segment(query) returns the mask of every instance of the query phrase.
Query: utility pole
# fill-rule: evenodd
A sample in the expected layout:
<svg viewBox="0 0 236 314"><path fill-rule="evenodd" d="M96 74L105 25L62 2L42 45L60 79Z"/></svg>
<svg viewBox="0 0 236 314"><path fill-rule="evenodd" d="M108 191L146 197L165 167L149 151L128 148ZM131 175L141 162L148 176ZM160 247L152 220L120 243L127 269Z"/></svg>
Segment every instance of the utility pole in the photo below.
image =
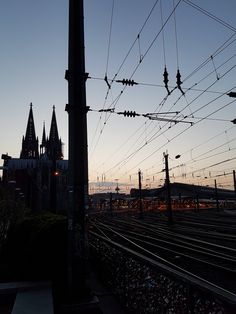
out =
<svg viewBox="0 0 236 314"><path fill-rule="evenodd" d="M169 173L168 158L168 154L166 154L164 153L165 162L165 166L166 178L165 183L167 194L167 201L166 199L167 204L168 222L170 224L174 223L173 222L172 210L171 197L170 184Z"/></svg>
<svg viewBox="0 0 236 314"><path fill-rule="evenodd" d="M85 69L84 41L83 0L69 0L69 40L68 63L68 69L65 77L68 81L68 103L65 110L68 112L69 134L69 172L68 176L69 184L68 225L68 268L67 277L69 291L77 291L80 295L77 297L82 299L87 297L88 291L86 284L86 277L87 247L86 236L85 217L88 207L88 168L87 145L87 116L88 108L86 105L86 91L85 84L87 76Z"/></svg>
<svg viewBox="0 0 236 314"><path fill-rule="evenodd" d="M197 192L196 197L196 202L195 211L198 212L199 212L199 195Z"/></svg>
<svg viewBox="0 0 236 314"><path fill-rule="evenodd" d="M233 170L233 177L234 185L235 199L236 197L236 179L235 170Z"/></svg>
<svg viewBox="0 0 236 314"><path fill-rule="evenodd" d="M139 215L142 220L143 216L143 208L142 204L143 206L142 201L142 190L141 175L141 171L140 169L138 173L139 187Z"/></svg>
<svg viewBox="0 0 236 314"><path fill-rule="evenodd" d="M216 180L214 180L215 184L215 190L216 204L217 211L219 211L219 206L218 191L217 184Z"/></svg>
<svg viewBox="0 0 236 314"><path fill-rule="evenodd" d="M113 202L113 196L111 191L109 201L109 206L110 216L113 216L113 205L112 200Z"/></svg>

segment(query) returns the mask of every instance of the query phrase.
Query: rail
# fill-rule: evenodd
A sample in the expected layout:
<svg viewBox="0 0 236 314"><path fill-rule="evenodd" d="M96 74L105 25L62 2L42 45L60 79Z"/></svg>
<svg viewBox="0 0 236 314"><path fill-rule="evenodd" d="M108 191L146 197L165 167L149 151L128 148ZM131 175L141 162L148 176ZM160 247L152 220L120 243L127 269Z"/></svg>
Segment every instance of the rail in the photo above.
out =
<svg viewBox="0 0 236 314"><path fill-rule="evenodd" d="M181 272L169 266L165 265L105 237L91 231L89 241L90 245L91 255L96 262L96 266L102 280L106 282L125 306L128 313L173 313L177 314L198 313L226 313L224 314L236 313L236 295L218 286Z"/></svg>

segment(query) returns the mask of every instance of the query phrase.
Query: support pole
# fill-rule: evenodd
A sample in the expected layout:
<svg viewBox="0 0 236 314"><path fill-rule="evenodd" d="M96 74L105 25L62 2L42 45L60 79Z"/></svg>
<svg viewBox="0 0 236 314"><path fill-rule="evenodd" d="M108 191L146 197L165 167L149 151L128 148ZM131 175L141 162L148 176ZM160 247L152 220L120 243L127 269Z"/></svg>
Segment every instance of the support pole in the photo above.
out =
<svg viewBox="0 0 236 314"><path fill-rule="evenodd" d="M165 183L167 194L167 201L166 199L167 204L168 222L170 224L174 223L173 222L172 210L171 197L170 183L169 174L168 158L168 154L166 154L164 153L165 162L165 166L166 178Z"/></svg>
<svg viewBox="0 0 236 314"><path fill-rule="evenodd" d="M217 211L219 211L219 206L218 191L217 184L216 180L214 180L215 184L215 190L216 204Z"/></svg>
<svg viewBox="0 0 236 314"><path fill-rule="evenodd" d="M196 197L196 202L195 211L198 212L199 212L199 195L197 192Z"/></svg>
<svg viewBox="0 0 236 314"><path fill-rule="evenodd" d="M236 179L235 170L233 170L233 177L234 185L235 199L236 197Z"/></svg>
<svg viewBox="0 0 236 314"><path fill-rule="evenodd" d="M110 216L113 216L113 195L111 191L109 201L109 206Z"/></svg>
<svg viewBox="0 0 236 314"><path fill-rule="evenodd" d="M143 217L143 211L142 196L142 190L141 175L141 171L140 169L138 173L139 187L139 215L142 220Z"/></svg>
<svg viewBox="0 0 236 314"><path fill-rule="evenodd" d="M68 69L65 77L68 81L68 104L65 109L68 113L69 127L69 171L68 178L69 182L68 227L68 274L67 272L69 290L77 290L81 295L82 299L88 292L85 286L86 278L86 273L85 269L86 265L87 249L85 217L88 207L88 168L87 145L87 116L88 108L86 105L86 91L85 84L86 80L84 48L84 33L83 0L69 0L69 41L68 64Z"/></svg>

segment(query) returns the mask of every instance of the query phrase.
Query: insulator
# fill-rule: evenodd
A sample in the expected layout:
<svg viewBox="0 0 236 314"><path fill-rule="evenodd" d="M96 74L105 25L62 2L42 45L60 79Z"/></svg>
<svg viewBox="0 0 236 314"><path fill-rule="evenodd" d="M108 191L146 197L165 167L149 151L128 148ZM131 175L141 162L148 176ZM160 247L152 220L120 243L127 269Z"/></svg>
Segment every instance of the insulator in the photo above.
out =
<svg viewBox="0 0 236 314"><path fill-rule="evenodd" d="M182 85L181 76L179 70L177 70L177 75L176 76L177 82L176 82L178 87L180 87L181 83Z"/></svg>
<svg viewBox="0 0 236 314"><path fill-rule="evenodd" d="M163 76L164 78L163 82L164 82L167 87L168 81L169 83L168 77L168 73L166 67L165 67Z"/></svg>
<svg viewBox="0 0 236 314"><path fill-rule="evenodd" d="M124 85L133 86L134 85L138 85L138 83L133 80L125 79L121 80L117 80L116 82L121 83Z"/></svg>
<svg viewBox="0 0 236 314"><path fill-rule="evenodd" d="M140 116L140 114L139 114L134 111L125 111L122 113L123 112L118 112L118 114L123 114L125 116L129 117L133 117Z"/></svg>
<svg viewBox="0 0 236 314"><path fill-rule="evenodd" d="M168 77L168 73L166 68L165 66L163 76L164 78L163 82L164 82L166 90L167 90L168 95L170 95L170 92L168 86L168 81L169 83Z"/></svg>
<svg viewBox="0 0 236 314"><path fill-rule="evenodd" d="M177 82L177 87L181 92L184 96L185 94L181 87L182 81L181 80L181 76L179 70L178 68L176 78L177 79L176 84Z"/></svg>

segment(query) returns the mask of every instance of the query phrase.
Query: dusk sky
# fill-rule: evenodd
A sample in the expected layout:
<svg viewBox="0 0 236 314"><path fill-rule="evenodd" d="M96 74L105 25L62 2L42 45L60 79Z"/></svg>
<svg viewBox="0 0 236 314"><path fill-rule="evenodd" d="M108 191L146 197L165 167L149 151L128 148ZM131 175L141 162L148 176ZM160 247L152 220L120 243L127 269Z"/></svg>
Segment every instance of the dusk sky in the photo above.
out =
<svg viewBox="0 0 236 314"><path fill-rule="evenodd" d="M139 168L143 174L143 187L156 187L163 183L164 173L163 153L168 151L171 182L181 182L213 186L216 179L219 186L232 189L233 183L232 171L236 169L236 140L235 125L230 121L236 118L236 99L226 95L231 91L236 91L236 25L235 20L236 4L235 0L145 0L84 0L86 70L90 77L87 81L87 104L91 109L88 114L89 181L97 183L101 192L106 187L114 188L111 183L118 184L128 193L131 186L137 186ZM0 0L0 104L1 108L0 123L0 154L7 153L13 157L19 158L22 137L25 133L30 104L32 101L36 132L41 142L43 124L45 120L47 134L49 130L53 105L55 104L59 133L64 143L64 154L67 159L68 141L67 137L68 117L64 109L68 98L67 81L63 78L68 62L68 0ZM164 85L163 76L165 65L168 73L170 96ZM116 81L130 78L139 84L132 86L127 86ZM135 111L141 116L127 117L116 112ZM151 113L168 121L152 120L142 116ZM181 88L176 88L176 79L177 69L181 75ZM112 109L113 113L100 113L100 109ZM95 192L95 185L91 184L90 191ZM111 89L103 78L107 76ZM180 158L174 159L177 154Z"/></svg>

